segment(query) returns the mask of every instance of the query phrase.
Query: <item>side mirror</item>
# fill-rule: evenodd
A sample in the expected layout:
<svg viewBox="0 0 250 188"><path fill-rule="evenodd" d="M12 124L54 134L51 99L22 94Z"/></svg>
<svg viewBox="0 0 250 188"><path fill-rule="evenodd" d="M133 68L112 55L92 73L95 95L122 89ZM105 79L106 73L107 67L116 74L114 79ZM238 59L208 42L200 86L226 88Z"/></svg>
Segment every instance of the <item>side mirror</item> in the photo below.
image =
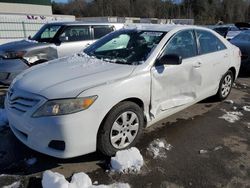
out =
<svg viewBox="0 0 250 188"><path fill-rule="evenodd" d="M158 61L158 64L165 65L180 65L182 62L182 57L176 54L167 54L169 55L165 55L161 57Z"/></svg>
<svg viewBox="0 0 250 188"><path fill-rule="evenodd" d="M68 36L60 36L59 39L60 42L65 42L69 41L69 40Z"/></svg>
<svg viewBox="0 0 250 188"><path fill-rule="evenodd" d="M32 36L31 38L31 34L30 36L29 34L28 39L31 40Z"/></svg>

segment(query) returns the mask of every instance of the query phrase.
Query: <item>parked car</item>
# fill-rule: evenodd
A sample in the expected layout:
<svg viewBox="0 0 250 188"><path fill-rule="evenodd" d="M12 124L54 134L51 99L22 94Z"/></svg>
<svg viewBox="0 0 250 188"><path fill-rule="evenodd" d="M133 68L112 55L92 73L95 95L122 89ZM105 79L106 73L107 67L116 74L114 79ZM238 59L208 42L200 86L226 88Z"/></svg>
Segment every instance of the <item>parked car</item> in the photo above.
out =
<svg viewBox="0 0 250 188"><path fill-rule="evenodd" d="M229 95L232 85L238 74L240 66L240 50L218 34L212 30L196 26L152 25L132 25L109 34L88 47L84 52L74 56L48 62L48 63L36 66L18 75L11 85L5 100L5 106L10 128L19 140L32 149L59 158L69 158L86 154L97 150L108 156L115 154L119 150L126 149L134 145L140 137L144 128L208 97L215 95L222 100Z"/></svg>
<svg viewBox="0 0 250 188"><path fill-rule="evenodd" d="M86 46L91 44L96 40L113 31L122 28L124 24L102 23L92 23L70 22L61 22L59 23L53 23L45 24L33 37L28 40L22 40L20 41L7 43L0 46L0 83L6 84L10 84L17 74L30 67L47 61L66 56L71 55L82 50Z"/></svg>
<svg viewBox="0 0 250 188"><path fill-rule="evenodd" d="M215 31L228 40L229 40L229 41L242 32L246 30L249 30L250 26L248 23L236 23L233 25L222 25L214 27L213 30Z"/></svg>
<svg viewBox="0 0 250 188"><path fill-rule="evenodd" d="M245 71L250 71L250 31L244 31L231 40L230 42L236 46L240 48L242 54L241 63L241 69Z"/></svg>

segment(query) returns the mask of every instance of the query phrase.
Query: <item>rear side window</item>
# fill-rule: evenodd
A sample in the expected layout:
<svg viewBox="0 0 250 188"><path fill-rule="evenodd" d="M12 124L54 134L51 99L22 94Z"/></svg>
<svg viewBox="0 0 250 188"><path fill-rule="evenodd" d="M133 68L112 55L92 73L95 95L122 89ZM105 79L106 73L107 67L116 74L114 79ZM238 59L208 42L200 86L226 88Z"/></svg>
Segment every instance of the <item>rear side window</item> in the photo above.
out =
<svg viewBox="0 0 250 188"><path fill-rule="evenodd" d="M80 41L91 40L91 37L90 30L89 26L72 26L68 27L63 31L59 37L59 38L61 42L65 42Z"/></svg>
<svg viewBox="0 0 250 188"><path fill-rule="evenodd" d="M181 56L183 59L193 57L197 55L197 47L196 42L193 31L191 30L185 30L187 31L182 31L176 34L169 42L164 50L163 55L168 55L172 54Z"/></svg>
<svg viewBox="0 0 250 188"><path fill-rule="evenodd" d="M109 26L93 26L94 38L94 39L98 39L113 31L114 31L113 27Z"/></svg>
<svg viewBox="0 0 250 188"><path fill-rule="evenodd" d="M200 46L199 51L201 55L210 53L220 51L226 49L226 47L220 40L220 39L215 36L215 35L208 31L197 30L197 36Z"/></svg>

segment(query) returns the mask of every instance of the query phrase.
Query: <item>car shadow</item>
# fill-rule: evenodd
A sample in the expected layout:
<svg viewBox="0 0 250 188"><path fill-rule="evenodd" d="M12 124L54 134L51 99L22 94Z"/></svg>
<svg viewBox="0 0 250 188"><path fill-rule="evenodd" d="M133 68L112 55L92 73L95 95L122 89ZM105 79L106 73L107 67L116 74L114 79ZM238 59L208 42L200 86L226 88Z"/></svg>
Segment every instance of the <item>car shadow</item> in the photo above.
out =
<svg viewBox="0 0 250 188"><path fill-rule="evenodd" d="M238 77L241 78L249 78L250 76L250 68L247 70L240 69L240 71Z"/></svg>

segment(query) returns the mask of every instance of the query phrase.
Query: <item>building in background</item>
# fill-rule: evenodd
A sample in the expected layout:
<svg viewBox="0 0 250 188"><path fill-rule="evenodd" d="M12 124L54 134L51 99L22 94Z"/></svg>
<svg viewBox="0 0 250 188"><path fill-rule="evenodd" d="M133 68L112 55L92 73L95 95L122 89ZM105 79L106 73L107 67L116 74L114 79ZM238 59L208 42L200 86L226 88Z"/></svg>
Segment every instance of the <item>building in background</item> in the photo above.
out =
<svg viewBox="0 0 250 188"><path fill-rule="evenodd" d="M51 2L50 0L0 0L0 13L7 13L26 14L36 14L38 13L44 15L52 15L52 11Z"/></svg>
<svg viewBox="0 0 250 188"><path fill-rule="evenodd" d="M28 36L33 36L45 23L63 21L75 21L75 16L67 15L53 15L52 13L51 0L0 0L0 44L12 41L28 38Z"/></svg>

